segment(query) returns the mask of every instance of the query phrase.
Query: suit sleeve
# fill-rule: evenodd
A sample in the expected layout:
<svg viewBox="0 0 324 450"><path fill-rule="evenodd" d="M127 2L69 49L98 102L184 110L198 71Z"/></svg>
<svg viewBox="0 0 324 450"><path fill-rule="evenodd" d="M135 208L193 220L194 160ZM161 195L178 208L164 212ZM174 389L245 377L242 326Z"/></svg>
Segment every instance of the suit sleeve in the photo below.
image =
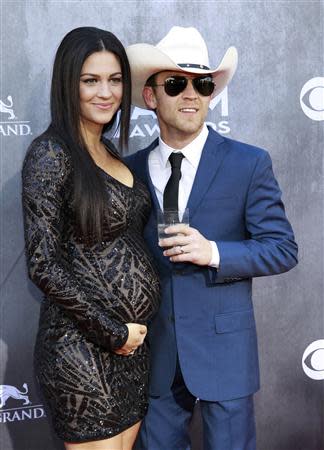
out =
<svg viewBox="0 0 324 450"><path fill-rule="evenodd" d="M246 198L245 217L247 239L240 241L216 241L220 256L220 266L218 270L210 269L214 282L235 281L245 278L278 274L288 271L297 264L297 246L291 226L286 217L283 203L281 199L281 192L273 173L271 160L268 152L262 152L255 166Z"/></svg>
<svg viewBox="0 0 324 450"><path fill-rule="evenodd" d="M71 182L69 161L63 149L49 140L33 143L26 156L22 173L23 191L22 195L24 218L25 244L28 272L30 278L44 293L48 299L56 304L69 317L75 322L84 335L94 342L110 350L122 347L128 338L128 330L127 326L108 317L107 311L100 308L84 289L71 271L67 263L61 256L60 245L62 241L63 205L65 197L65 188L67 183Z"/></svg>

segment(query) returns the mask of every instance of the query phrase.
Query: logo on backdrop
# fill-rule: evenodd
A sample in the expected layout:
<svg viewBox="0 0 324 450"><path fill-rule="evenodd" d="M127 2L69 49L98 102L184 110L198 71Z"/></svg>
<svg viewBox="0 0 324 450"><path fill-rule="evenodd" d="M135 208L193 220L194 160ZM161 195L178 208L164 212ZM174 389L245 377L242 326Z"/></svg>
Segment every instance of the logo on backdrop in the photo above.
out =
<svg viewBox="0 0 324 450"><path fill-rule="evenodd" d="M39 404L33 406L28 394L28 387L27 383L24 383L21 389L11 385L0 385L0 423L5 423L17 421L41 419L39 418L46 417L43 405ZM6 405L8 407L4 409Z"/></svg>
<svg viewBox="0 0 324 450"><path fill-rule="evenodd" d="M31 128L28 121L20 120L16 120L18 119L15 113L14 108L14 103L11 95L8 95L5 101L0 98L0 136L19 136L32 135Z"/></svg>
<svg viewBox="0 0 324 450"><path fill-rule="evenodd" d="M230 131L228 116L229 116L228 99L228 91L227 86L220 94L211 100L209 107L209 114L207 124L215 130L222 134L228 134ZM157 137L159 134L159 128L155 113L151 110L142 109L138 107L135 107L132 113L131 120L131 127L130 138L141 137ZM220 115L222 120L217 121L215 117L217 111ZM135 125L132 128L132 121L136 121Z"/></svg>
<svg viewBox="0 0 324 450"><path fill-rule="evenodd" d="M313 342L308 346L304 352L302 359L302 363L303 369L307 376L315 380L324 380L324 339L318 340Z"/></svg>
<svg viewBox="0 0 324 450"><path fill-rule="evenodd" d="M300 101L301 107L306 116L315 121L324 121L324 77L316 77L311 79L305 83L301 90L300 97Z"/></svg>
<svg viewBox="0 0 324 450"><path fill-rule="evenodd" d="M23 405L28 405L31 403L28 396L27 395L28 391L28 387L26 383L24 383L23 386L24 391L20 390L17 388L13 386L9 385L1 385L0 388L0 409L4 407L8 399L11 398L24 401Z"/></svg>
<svg viewBox="0 0 324 450"><path fill-rule="evenodd" d="M3 113L7 114L9 115L8 119L15 119L16 117L12 108L13 106L12 96L8 96L7 99L7 104L0 100L0 112Z"/></svg>

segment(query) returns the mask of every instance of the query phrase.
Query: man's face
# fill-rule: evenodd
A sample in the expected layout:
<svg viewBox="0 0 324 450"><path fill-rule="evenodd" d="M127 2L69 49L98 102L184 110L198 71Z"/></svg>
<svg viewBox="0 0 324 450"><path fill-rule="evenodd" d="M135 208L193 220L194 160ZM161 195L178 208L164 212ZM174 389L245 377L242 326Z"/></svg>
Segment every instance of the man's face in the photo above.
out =
<svg viewBox="0 0 324 450"><path fill-rule="evenodd" d="M184 91L173 97L165 93L164 86L148 87L144 87L143 96L148 107L156 110L163 141L174 148L182 148L198 136L202 128L208 112L208 107L212 96L203 96L195 90L190 80L200 75L174 71L164 71L155 75L155 85L163 85L165 80L172 76L184 76L189 79L188 83Z"/></svg>

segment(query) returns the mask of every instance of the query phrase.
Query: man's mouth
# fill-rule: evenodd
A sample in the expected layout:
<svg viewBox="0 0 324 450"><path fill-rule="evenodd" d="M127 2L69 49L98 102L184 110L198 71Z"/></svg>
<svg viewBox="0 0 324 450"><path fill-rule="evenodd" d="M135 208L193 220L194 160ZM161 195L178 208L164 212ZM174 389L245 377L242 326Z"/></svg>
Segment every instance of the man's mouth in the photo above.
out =
<svg viewBox="0 0 324 450"><path fill-rule="evenodd" d="M192 108L186 107L188 108L180 108L179 110L180 112L189 113L194 113L198 112L198 108Z"/></svg>

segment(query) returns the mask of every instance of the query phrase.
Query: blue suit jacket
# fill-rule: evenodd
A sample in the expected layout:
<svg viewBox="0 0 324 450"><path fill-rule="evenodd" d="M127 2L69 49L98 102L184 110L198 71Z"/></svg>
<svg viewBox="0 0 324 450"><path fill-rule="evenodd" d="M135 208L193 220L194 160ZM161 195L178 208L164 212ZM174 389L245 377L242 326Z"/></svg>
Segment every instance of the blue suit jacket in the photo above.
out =
<svg viewBox="0 0 324 450"><path fill-rule="evenodd" d="M216 241L220 255L220 270L187 263L171 263L162 253L162 249L158 245L156 210L159 206L148 171L148 154L159 144L156 140L148 148L128 157L126 162L139 178L149 187L154 207L145 230L145 238L157 264L161 279L162 295L161 307L150 327L148 336L151 348L151 377L150 390L152 395L160 395L169 389L174 377L177 351L186 386L193 394L203 400L218 401L233 399L248 395L256 391L259 386L259 370L256 332L251 293L252 277L271 275L287 271L297 264L297 248L292 229L286 217L279 187L273 174L271 160L266 151L221 136L210 129L188 202L191 226L199 230L207 239Z"/></svg>

